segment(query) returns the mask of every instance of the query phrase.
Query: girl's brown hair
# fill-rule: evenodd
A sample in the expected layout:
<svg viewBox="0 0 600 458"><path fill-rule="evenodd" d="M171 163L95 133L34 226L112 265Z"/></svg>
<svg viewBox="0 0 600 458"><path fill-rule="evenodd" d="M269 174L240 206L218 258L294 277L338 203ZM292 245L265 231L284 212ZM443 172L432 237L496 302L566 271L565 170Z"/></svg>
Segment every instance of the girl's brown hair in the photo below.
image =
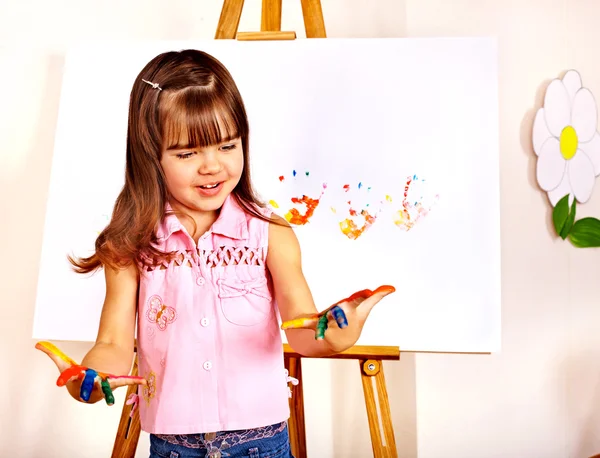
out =
<svg viewBox="0 0 600 458"><path fill-rule="evenodd" d="M264 205L257 197L251 183L249 161L249 124L243 100L230 73L218 60L206 53L196 50L163 53L151 60L142 70L135 80L130 96L126 154L125 183L116 201L110 223L98 236L95 243L95 253L89 257L69 259L77 273L90 273L103 266L116 268L129 266L132 262L139 266L145 258L164 255L152 245L157 242L155 230L164 217L169 195L160 161L163 149L167 143L178 140L181 127L187 129L188 147L204 147L217 144L232 138L242 138L244 166L240 180L232 193L237 202L247 213L266 221L273 221L259 212Z"/></svg>

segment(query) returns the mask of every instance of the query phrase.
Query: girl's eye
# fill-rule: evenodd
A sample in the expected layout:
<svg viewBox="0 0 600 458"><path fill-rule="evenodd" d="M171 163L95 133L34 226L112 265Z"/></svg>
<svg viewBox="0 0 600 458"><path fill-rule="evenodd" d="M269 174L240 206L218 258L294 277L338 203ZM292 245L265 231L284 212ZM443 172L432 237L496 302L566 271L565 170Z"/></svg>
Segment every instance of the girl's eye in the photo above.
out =
<svg viewBox="0 0 600 458"><path fill-rule="evenodd" d="M228 145L224 145L221 149L224 151L230 151L236 149L237 145L235 144L230 144Z"/></svg>
<svg viewBox="0 0 600 458"><path fill-rule="evenodd" d="M185 152L187 153L183 153L177 154L177 158L180 159L186 159L192 156L193 153L191 152Z"/></svg>

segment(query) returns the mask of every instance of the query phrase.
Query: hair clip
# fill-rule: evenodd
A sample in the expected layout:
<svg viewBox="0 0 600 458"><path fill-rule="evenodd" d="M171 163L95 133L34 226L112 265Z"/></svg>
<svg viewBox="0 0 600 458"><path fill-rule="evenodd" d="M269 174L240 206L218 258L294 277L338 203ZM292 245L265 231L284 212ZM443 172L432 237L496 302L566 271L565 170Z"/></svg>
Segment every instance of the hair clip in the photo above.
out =
<svg viewBox="0 0 600 458"><path fill-rule="evenodd" d="M158 83L153 83L149 81L142 79L142 81L148 84L154 88L162 91L162 89L159 85Z"/></svg>

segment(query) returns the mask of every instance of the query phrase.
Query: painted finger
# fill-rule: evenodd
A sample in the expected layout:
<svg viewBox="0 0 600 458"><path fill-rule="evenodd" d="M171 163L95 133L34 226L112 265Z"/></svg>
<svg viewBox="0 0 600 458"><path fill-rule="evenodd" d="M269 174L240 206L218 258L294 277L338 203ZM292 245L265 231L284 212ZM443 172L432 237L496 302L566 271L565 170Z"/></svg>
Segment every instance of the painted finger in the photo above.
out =
<svg viewBox="0 0 600 458"><path fill-rule="evenodd" d="M384 297L393 292L395 292L395 288L388 286L381 286L375 290L369 297L360 304L362 310L368 313L372 310L375 305L381 301Z"/></svg>
<svg viewBox="0 0 600 458"><path fill-rule="evenodd" d="M51 344L47 342L38 342L34 347L47 355L54 363L57 367L60 373L67 368L72 365L77 365L77 363L73 360L67 356Z"/></svg>
<svg viewBox="0 0 600 458"><path fill-rule="evenodd" d="M337 306L334 306L328 313L335 321L337 324L339 328L344 328L348 326L348 321L344 311L341 307Z"/></svg>
<svg viewBox="0 0 600 458"><path fill-rule="evenodd" d="M383 285L378 287L375 291L373 291L372 295L379 295L386 296L396 291L394 287L390 285Z"/></svg>
<svg viewBox="0 0 600 458"><path fill-rule="evenodd" d="M281 329L285 330L288 329L314 329L320 319L320 315L317 314L309 317L299 318L287 321L282 324Z"/></svg>
<svg viewBox="0 0 600 458"><path fill-rule="evenodd" d="M326 330L327 330L328 326L328 314L324 314L319 318L316 329L315 338L316 340L320 340L324 339Z"/></svg>
<svg viewBox="0 0 600 458"><path fill-rule="evenodd" d="M84 379L81 384L80 393L80 397L83 401L88 402L91 396L95 383L96 378L98 375L96 371L88 368L85 373Z"/></svg>
<svg viewBox="0 0 600 458"><path fill-rule="evenodd" d="M58 378L56 382L57 386L61 387L65 385L69 382L74 380L81 379L84 377L87 368L83 366L77 365L72 365L61 373Z"/></svg>
<svg viewBox="0 0 600 458"><path fill-rule="evenodd" d="M354 293L350 296L338 302L333 305L338 305L342 303L348 303L357 307L363 302L367 299L374 295L381 295L382 297L395 291L394 287L390 285L383 285L374 290L366 289L358 291Z"/></svg>
<svg viewBox="0 0 600 458"><path fill-rule="evenodd" d="M135 385L146 385L147 383L145 377L135 376L115 376L109 375L108 378L110 385L113 390L120 387L124 386Z"/></svg>
<svg viewBox="0 0 600 458"><path fill-rule="evenodd" d="M49 342L45 341L40 342L36 343L35 348L42 351L50 356L55 356L59 358L65 362L72 365L78 365L73 359L69 357L60 350L53 344Z"/></svg>
<svg viewBox="0 0 600 458"><path fill-rule="evenodd" d="M101 382L101 387L104 394L106 403L110 406L114 404L114 397L110 384L107 379L102 379Z"/></svg>

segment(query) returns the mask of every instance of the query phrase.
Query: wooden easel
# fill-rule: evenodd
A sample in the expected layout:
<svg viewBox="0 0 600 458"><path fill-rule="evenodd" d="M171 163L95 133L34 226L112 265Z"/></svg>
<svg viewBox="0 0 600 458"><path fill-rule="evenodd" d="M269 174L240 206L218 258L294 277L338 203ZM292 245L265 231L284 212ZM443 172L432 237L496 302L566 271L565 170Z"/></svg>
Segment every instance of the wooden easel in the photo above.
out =
<svg viewBox="0 0 600 458"><path fill-rule="evenodd" d="M400 360L399 347L364 346L356 346L344 352L327 358L332 359L351 359L358 360L363 387L373 452L375 458L398 458L383 368L383 360ZM237 32L243 8L244 0L224 0L223 6L215 37L217 39L260 40L292 40L296 38L296 32L281 32L282 0L262 0L261 32ZM295 352L288 344L284 344L285 365L290 375L298 380L299 384L293 387L290 402L291 415L288 423L293 456L297 458L307 458L304 413L301 360L305 357ZM138 415L130 416L131 408L124 404L111 458L134 458L141 429ZM301 0L307 38L326 38L326 33L320 0ZM138 375L137 354L136 355L131 375ZM126 397L136 392L137 386L129 386ZM376 392L379 403L380 418L375 397ZM376 389L372 386L375 379Z"/></svg>
<svg viewBox="0 0 600 458"><path fill-rule="evenodd" d="M355 346L346 351L327 358L330 359L350 359L358 361L362 381L374 458L398 458L383 368L383 360L400 360L400 354L399 347L389 346ZM301 360L305 357L295 352L288 344L284 344L284 352L285 366L290 376L296 378L300 382L292 388L292 396L290 400L290 417L288 423L292 452L295 458L307 458ZM130 416L131 407L124 405L121 416L111 458L134 458L141 430L139 415ZM137 355L136 355L131 375L138 375ZM130 386L127 391L126 398L137 391L137 386ZM377 393L380 415L379 416L374 393ZM376 389L372 386L375 380Z"/></svg>
<svg viewBox="0 0 600 458"><path fill-rule="evenodd" d="M400 354L399 347L387 346L355 346L346 351L327 358L330 359L349 359L358 360L361 376L367 412L373 452L375 458L398 458L383 368L383 360L400 360ZM292 448L292 452L296 458L307 458L302 382L301 359L305 357L293 351L288 344L284 344L284 352L285 364L290 376L296 378L300 383L292 388L292 397L290 401L291 416L288 423ZM381 416L379 418L375 396L376 392ZM373 386L373 378L376 384L376 391ZM380 429L380 420L383 430Z"/></svg>

